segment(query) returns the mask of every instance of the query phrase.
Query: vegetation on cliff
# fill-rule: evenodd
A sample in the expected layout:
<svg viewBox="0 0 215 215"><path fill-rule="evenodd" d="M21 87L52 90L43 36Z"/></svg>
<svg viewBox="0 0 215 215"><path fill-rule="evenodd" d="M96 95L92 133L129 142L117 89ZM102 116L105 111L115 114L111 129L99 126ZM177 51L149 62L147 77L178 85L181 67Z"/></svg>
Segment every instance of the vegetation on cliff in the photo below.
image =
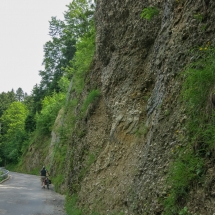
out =
<svg viewBox="0 0 215 215"><path fill-rule="evenodd" d="M183 73L181 74L183 82L181 94L182 104L186 111L187 118L184 129L186 129L186 133L184 135L183 145L175 148L174 155L174 161L171 165L168 175L168 179L167 184L171 187L168 192L168 196L164 203L165 207L165 215L178 214L190 214L187 210L185 205L189 200L189 192L197 186L207 189L204 182L206 172L211 159L215 155L214 144L215 140L214 129L214 123L215 119L214 110L214 104L212 100L214 94L215 64L215 50L208 41L204 48L200 47L192 51L193 57L193 62L189 64Z"/></svg>

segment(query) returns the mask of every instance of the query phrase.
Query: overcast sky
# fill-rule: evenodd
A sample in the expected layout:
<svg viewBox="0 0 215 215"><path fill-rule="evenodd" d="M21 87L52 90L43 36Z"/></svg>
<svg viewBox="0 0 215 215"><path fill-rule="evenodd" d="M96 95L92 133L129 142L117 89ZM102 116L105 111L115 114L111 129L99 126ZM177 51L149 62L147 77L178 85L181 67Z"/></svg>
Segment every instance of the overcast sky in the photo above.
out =
<svg viewBox="0 0 215 215"><path fill-rule="evenodd" d="M48 34L49 30L49 21L51 20L51 16L57 16L57 18L63 20L63 14L67 9L66 5L73 1L71 0L0 0L0 93L10 91L14 88L15 92L20 86L24 92L30 93L36 83L40 83L40 77L37 72L42 69L43 51L43 46L50 38Z"/></svg>

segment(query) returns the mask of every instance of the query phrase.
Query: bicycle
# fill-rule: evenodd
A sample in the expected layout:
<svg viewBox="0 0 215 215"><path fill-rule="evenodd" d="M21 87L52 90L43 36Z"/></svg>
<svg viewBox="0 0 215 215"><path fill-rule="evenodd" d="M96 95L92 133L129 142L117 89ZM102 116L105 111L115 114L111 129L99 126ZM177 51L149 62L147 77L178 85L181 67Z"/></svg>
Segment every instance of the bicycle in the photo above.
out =
<svg viewBox="0 0 215 215"><path fill-rule="evenodd" d="M48 190L49 188L50 183L51 185L51 181L48 177L47 175L44 180L44 183L47 187ZM45 186L44 187L45 189Z"/></svg>

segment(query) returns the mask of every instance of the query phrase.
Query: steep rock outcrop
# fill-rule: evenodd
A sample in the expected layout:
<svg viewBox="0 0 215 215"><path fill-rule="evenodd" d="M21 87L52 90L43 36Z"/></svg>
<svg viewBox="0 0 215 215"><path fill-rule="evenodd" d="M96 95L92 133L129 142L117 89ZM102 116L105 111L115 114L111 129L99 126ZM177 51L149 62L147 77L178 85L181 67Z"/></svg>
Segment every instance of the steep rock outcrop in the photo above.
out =
<svg viewBox="0 0 215 215"><path fill-rule="evenodd" d="M83 145L77 150L73 148L77 157L84 147L96 157L81 181L77 179L76 174L70 174L69 186L80 182L79 198L79 207L85 207L103 214L108 214L121 211L125 214L159 214L163 211L159 199L165 198L167 194L165 180L171 160L174 148L181 144L181 139L184 134L183 122L187 120L178 98L182 82L177 76L192 59L191 49L214 41L213 10L215 6L213 1L194 1L190 0L184 1L173 1L169 0L163 1L135 1L131 0L121 1L113 1L103 0L97 1L96 20L96 53L93 67L87 78L90 80L86 90L96 86L101 90L101 97L98 104L94 108L92 113L86 118L86 135L82 140L74 138L72 144L78 142ZM141 11L148 6L156 6L160 12L158 16L153 17L150 21L140 18ZM82 155L79 162L73 162L73 168L78 165L80 169L86 167L87 156ZM198 13L203 15L204 19L200 21L193 16ZM202 209L202 215L213 210L213 205L211 209ZM194 211L199 209L198 202Z"/></svg>
<svg viewBox="0 0 215 215"><path fill-rule="evenodd" d="M209 0L97 0L96 16L96 51L93 63L86 77L86 86L79 101L84 100L89 91L96 88L100 90L101 94L100 98L89 107L86 116L77 122L70 138L67 151L66 159L64 163L65 179L61 189L65 192L69 188L72 195L75 191L78 195L78 204L80 208L87 208L87 211L95 211L101 214L110 214L119 213L132 215L133 214L162 214L163 207L160 201L168 196L168 188L165 180L176 148L184 143L186 139L186 132L184 128L184 123L187 119L183 106L179 99L180 91L183 81L179 75L192 60L194 56L190 50L196 47L204 46L207 42L214 43L215 17L214 13L215 1ZM202 189L197 189L190 195L195 198L188 205L193 213L210 214L215 211L215 200L213 195L209 196ZM151 20L146 20L140 17L143 8L154 6L159 9L159 15L154 16ZM52 165L53 175L60 174L55 171L57 164L53 159ZM211 184L213 180L213 167L208 172ZM61 136L55 131L52 136L57 139ZM201 19L196 18L195 14L201 14ZM80 105L74 111L79 114ZM52 140L51 147L56 143ZM71 91L71 98L74 96Z"/></svg>

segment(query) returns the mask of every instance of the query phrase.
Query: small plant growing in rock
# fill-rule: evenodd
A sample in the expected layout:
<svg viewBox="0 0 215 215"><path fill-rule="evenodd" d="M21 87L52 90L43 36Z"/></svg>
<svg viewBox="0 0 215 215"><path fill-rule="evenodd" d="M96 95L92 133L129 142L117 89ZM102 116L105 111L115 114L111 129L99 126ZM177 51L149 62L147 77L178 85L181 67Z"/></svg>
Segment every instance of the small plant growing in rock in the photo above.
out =
<svg viewBox="0 0 215 215"><path fill-rule="evenodd" d="M92 90L88 95L86 99L83 104L82 109L83 114L85 111L86 113L86 111L88 107L94 100L100 96L100 94L99 90Z"/></svg>
<svg viewBox="0 0 215 215"><path fill-rule="evenodd" d="M159 10L155 7L146 7L148 8L144 8L141 14L141 18L142 18L146 19L150 21L154 16L159 14Z"/></svg>
<svg viewBox="0 0 215 215"><path fill-rule="evenodd" d="M203 26L202 24L201 30L204 31L206 30L207 26L205 23Z"/></svg>
<svg viewBox="0 0 215 215"><path fill-rule="evenodd" d="M164 115L167 116L170 114L170 110L168 109L167 108L164 112Z"/></svg>
<svg viewBox="0 0 215 215"><path fill-rule="evenodd" d="M147 102L149 98L149 96L147 95L143 97L144 101L146 101Z"/></svg>
<svg viewBox="0 0 215 215"><path fill-rule="evenodd" d="M136 132L136 134L138 137L143 136L145 136L147 133L149 129L148 126L147 126L143 124L142 124Z"/></svg>
<svg viewBox="0 0 215 215"><path fill-rule="evenodd" d="M202 22L203 18L203 15L199 13L198 14L194 14L194 18L201 22Z"/></svg>
<svg viewBox="0 0 215 215"><path fill-rule="evenodd" d="M191 215L188 211L188 209L189 208L185 207L179 212L179 215Z"/></svg>

